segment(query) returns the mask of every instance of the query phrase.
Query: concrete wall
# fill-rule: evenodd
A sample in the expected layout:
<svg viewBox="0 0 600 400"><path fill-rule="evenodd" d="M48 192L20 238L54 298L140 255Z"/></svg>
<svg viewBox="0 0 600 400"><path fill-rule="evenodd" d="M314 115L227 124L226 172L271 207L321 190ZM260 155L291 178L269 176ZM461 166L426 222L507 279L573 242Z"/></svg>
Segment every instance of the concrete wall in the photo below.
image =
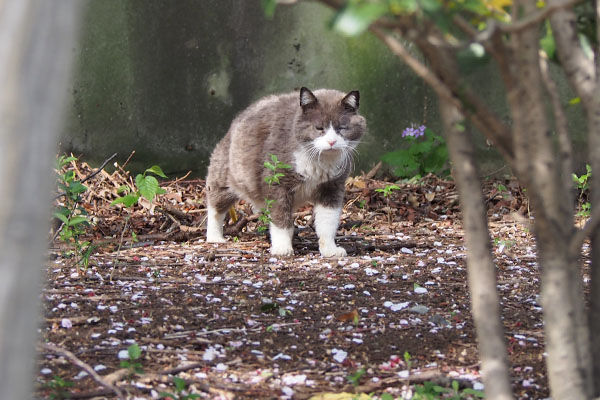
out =
<svg viewBox="0 0 600 400"><path fill-rule="evenodd" d="M134 149L136 153L127 167L135 171L158 163L172 178L191 170L197 176L204 176L211 149L226 132L233 117L253 101L267 94L290 91L305 85L310 88L329 87L346 91L359 88L361 94L361 111L367 118L370 132L359 148L357 171L369 169L384 152L394 150L403 144L399 133L411 123L424 123L438 132L440 128L435 95L378 41L368 34L352 39L344 38L327 28L332 12L318 3L304 2L291 6L278 6L273 20L266 20L258 0L180 0L176 1L118 0L88 0L83 40L76 50L79 62L72 90L72 111L67 128L62 136L62 151L72 151L95 164L117 151L122 163ZM472 73L482 94L502 109L502 94L490 78L489 68ZM493 170L498 164L498 156L480 140L481 157Z"/></svg>
<svg viewBox="0 0 600 400"><path fill-rule="evenodd" d="M157 163L173 176L191 170L198 175L204 175L211 149L225 133L233 117L253 101L266 94L291 91L302 86L312 88L329 87L347 91L358 88L361 92L361 111L368 118L370 133L361 146L358 168L368 169L385 150L392 150L400 144L400 132L412 122L438 125L434 97L423 84L375 39L367 34L355 39L346 39L327 29L332 13L320 4L301 3L291 7L279 6L273 20L266 19L258 1L210 0L180 0L176 2L135 0L89 0L82 43L76 50L79 60L76 79L73 84L73 111L62 139L62 150L82 154L84 159L97 163L117 151L122 162L134 149L136 153L129 165L134 171Z"/></svg>

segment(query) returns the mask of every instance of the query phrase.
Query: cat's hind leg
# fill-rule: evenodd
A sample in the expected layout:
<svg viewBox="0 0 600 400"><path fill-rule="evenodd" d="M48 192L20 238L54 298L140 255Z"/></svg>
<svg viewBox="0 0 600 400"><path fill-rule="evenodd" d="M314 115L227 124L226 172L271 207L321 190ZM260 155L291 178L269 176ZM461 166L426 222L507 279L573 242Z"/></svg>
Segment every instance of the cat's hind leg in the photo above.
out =
<svg viewBox="0 0 600 400"><path fill-rule="evenodd" d="M314 205L315 228L319 241L319 251L323 257L343 257L347 254L345 249L336 245L335 241L335 237L339 223L341 208L335 207L328 207L318 204Z"/></svg>

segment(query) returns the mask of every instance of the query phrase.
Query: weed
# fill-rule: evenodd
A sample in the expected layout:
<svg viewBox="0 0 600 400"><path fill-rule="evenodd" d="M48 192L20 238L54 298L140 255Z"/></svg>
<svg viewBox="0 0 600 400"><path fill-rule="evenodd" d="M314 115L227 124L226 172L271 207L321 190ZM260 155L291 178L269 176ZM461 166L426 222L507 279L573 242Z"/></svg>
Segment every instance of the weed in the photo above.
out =
<svg viewBox="0 0 600 400"><path fill-rule="evenodd" d="M143 373L142 364L138 361L141 356L141 350L139 346L135 343L129 346L127 350L129 358L128 360L123 360L119 363L121 368L126 368L129 370L129 374L131 375Z"/></svg>
<svg viewBox="0 0 600 400"><path fill-rule="evenodd" d="M48 398L52 400L65 399L72 397L67 389L74 386L74 383L70 381L67 381L58 376L54 376L52 380L46 383L45 386L50 392Z"/></svg>
<svg viewBox="0 0 600 400"><path fill-rule="evenodd" d="M407 351L405 351L403 355L404 360L408 371L410 372L412 368L412 364L411 357L410 353Z"/></svg>
<svg viewBox="0 0 600 400"><path fill-rule="evenodd" d="M361 378L365 375L366 371L364 368L362 368L358 370L353 374L348 375L346 378L350 384L351 384L355 387L357 387L360 383Z"/></svg>
<svg viewBox="0 0 600 400"><path fill-rule="evenodd" d="M579 192L578 199L578 211L576 215L582 217L590 217L591 205L589 201L584 202L584 200L587 196L587 193L589 189L588 181L590 180L592 172L589 164L586 164L586 173L580 176L573 173L572 178Z"/></svg>
<svg viewBox="0 0 600 400"><path fill-rule="evenodd" d="M185 400L201 398L201 396L197 394L185 394L186 388L187 388L187 384L185 380L181 378L177 377L173 377L173 381L175 388L175 393L162 392L159 394L159 398L169 398L175 400Z"/></svg>
<svg viewBox="0 0 600 400"><path fill-rule="evenodd" d="M135 182L136 191L132 192L131 187L124 185L117 190L118 193L126 193L125 195L113 201L110 205L122 204L126 207L131 207L138 203L142 197L151 202L157 195L166 193L166 191L160 187L158 180L149 173L151 173L163 178L167 178L167 177L159 166L155 165L143 171L145 173L136 175Z"/></svg>
<svg viewBox="0 0 600 400"><path fill-rule="evenodd" d="M391 208L389 204L389 197L391 193L395 190L401 189L398 185L394 184L389 184L382 188L375 189L376 192L382 193L384 197L386 200L387 208L388 220L388 224L391 224Z"/></svg>
<svg viewBox="0 0 600 400"><path fill-rule="evenodd" d="M394 173L401 178L421 177L429 173L445 176L450 172L447 167L448 161L448 153L446 144L443 138L424 126L422 125L418 127L412 126L405 129L402 135L408 143L407 148L398 150L384 154L381 159L388 164L394 167Z"/></svg>
<svg viewBox="0 0 600 400"><path fill-rule="evenodd" d="M397 190L401 188L399 186L395 184L390 184L392 185L387 185L383 188L379 188L374 190L377 192L382 193L385 198L386 198L395 190Z"/></svg>
<svg viewBox="0 0 600 400"><path fill-rule="evenodd" d="M280 183L280 179L286 175L278 170L291 169L291 165L281 162L276 155L272 154L270 156L271 161L265 161L263 166L270 171L271 175L265 177L264 179L270 188L272 185ZM259 219L260 224L257 229L260 234L266 232L271 221L271 209L276 200L265 197L265 206L260 210L261 212Z"/></svg>
<svg viewBox="0 0 600 400"><path fill-rule="evenodd" d="M61 225L56 234L64 243L72 243L74 248L73 254L78 274L82 265L85 271L89 264L89 258L95 247L88 241L82 241L81 236L86 233L86 228L91 225L87 211L80 205L81 197L88 189L80 180L75 179L75 171L71 169L62 172L66 165L78 159L73 156L59 156L56 167L58 175L57 184L58 188L61 193L60 197L64 198L62 205L58 206L55 210L53 215L61 221Z"/></svg>
<svg viewBox="0 0 600 400"><path fill-rule="evenodd" d="M452 400L460 400L475 397L484 398L484 392L465 387L461 392L458 381L452 381L452 388L446 388L428 381L421 385L415 385L415 392L412 398L415 400L436 400L442 398Z"/></svg>

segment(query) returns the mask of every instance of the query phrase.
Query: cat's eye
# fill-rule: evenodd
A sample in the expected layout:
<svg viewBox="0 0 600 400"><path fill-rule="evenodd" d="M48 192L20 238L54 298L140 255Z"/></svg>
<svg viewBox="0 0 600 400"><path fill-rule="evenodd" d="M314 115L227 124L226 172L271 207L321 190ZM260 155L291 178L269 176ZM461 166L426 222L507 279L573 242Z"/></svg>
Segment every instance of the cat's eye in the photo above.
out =
<svg viewBox="0 0 600 400"><path fill-rule="evenodd" d="M318 127L314 127L319 131L323 131L324 129L324 127L320 126L316 126Z"/></svg>
<svg viewBox="0 0 600 400"><path fill-rule="evenodd" d="M340 126L340 130L347 130L350 128L347 126Z"/></svg>

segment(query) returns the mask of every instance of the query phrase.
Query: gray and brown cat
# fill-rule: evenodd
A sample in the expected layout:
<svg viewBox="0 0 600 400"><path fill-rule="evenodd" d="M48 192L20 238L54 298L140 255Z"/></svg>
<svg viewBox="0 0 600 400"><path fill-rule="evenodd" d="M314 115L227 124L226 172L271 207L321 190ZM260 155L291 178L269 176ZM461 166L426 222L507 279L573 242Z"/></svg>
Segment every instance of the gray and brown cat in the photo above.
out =
<svg viewBox="0 0 600 400"><path fill-rule="evenodd" d="M293 213L299 207L309 203L314 205L315 228L319 239L319 250L323 257L346 256L346 251L335 243L335 237L343 204L345 181L352 167L352 154L366 130L366 119L358 114L359 92L354 90L346 94L336 90L320 89L313 92L303 87L300 92L268 96L253 104L234 119L227 134L217 145L211 156L207 179L207 242L224 242L223 231L223 222L226 211L240 198L250 201L255 211L265 206L265 198L274 199L271 211L270 235L271 239L271 255L292 255ZM273 153L282 162L291 165L293 169L285 170L279 184L269 186L264 179L271 173L263 166Z"/></svg>

